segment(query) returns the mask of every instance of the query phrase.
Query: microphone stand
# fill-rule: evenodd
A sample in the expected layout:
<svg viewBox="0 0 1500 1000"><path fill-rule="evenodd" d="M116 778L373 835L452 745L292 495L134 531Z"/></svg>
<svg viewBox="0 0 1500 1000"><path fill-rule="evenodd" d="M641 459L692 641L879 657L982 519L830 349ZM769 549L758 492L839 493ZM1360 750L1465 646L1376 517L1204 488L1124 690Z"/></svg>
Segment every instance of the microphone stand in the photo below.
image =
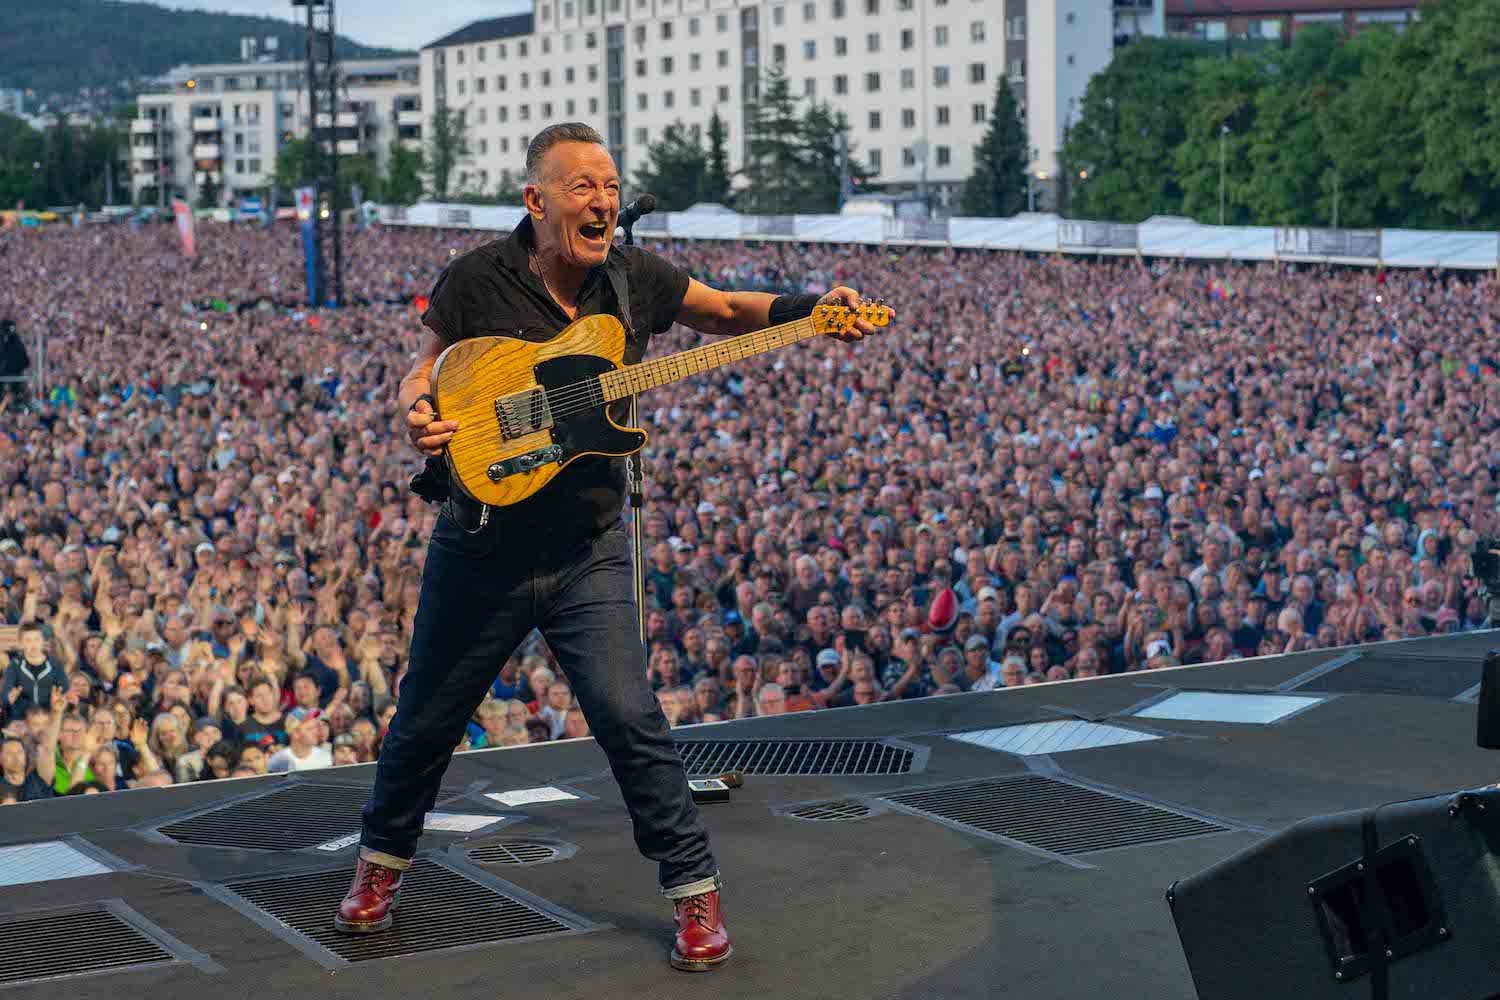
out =
<svg viewBox="0 0 1500 1000"><path fill-rule="evenodd" d="M626 473L631 519L630 533L633 552L635 603L637 612L639 635L644 648L646 643L643 544L643 463L641 450L626 456ZM629 401L628 425L633 427L638 426L637 394L631 394ZM633 222L624 227L624 245L634 245Z"/></svg>

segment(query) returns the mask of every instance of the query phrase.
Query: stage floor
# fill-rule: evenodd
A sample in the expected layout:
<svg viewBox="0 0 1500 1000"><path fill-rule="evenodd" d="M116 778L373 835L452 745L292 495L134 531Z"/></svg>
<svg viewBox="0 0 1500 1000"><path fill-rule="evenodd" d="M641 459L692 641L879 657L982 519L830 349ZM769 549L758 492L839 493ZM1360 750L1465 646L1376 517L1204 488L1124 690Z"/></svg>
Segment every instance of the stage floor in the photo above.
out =
<svg viewBox="0 0 1500 1000"><path fill-rule="evenodd" d="M671 905L657 894L654 866L637 855L628 818L603 756L591 739L457 756L438 808L478 830L429 833L393 932L348 940L331 932L331 915L352 871L358 808L371 766L59 800L6 808L0 836L0 982L9 997L153 997L157 1000L283 996L560 997L915 997L1194 998L1164 895L1167 886L1304 817L1488 784L1500 776L1500 759L1474 747L1474 698L1483 654L1498 638L1482 633L928 700L679 729L689 759L710 768L738 753L754 769L823 773L750 774L728 803L702 806L724 877L724 909L737 953L720 972L695 976L670 969ZM574 797L509 806L488 795L545 785Z"/></svg>

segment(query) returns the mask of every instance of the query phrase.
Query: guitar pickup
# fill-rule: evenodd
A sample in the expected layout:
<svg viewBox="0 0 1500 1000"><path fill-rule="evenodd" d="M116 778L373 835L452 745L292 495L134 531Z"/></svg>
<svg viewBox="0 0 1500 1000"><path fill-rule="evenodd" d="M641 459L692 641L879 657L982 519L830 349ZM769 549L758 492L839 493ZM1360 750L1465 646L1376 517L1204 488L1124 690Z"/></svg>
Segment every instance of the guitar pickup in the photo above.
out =
<svg viewBox="0 0 1500 1000"><path fill-rule="evenodd" d="M529 472L544 465L562 461L563 449L557 445L551 445L532 452L525 453L508 459L492 463L487 469L488 478L493 482L497 482L506 477Z"/></svg>
<svg viewBox="0 0 1500 1000"><path fill-rule="evenodd" d="M544 387L537 386L518 393L496 399L494 405L503 440L511 440L551 428L554 423Z"/></svg>

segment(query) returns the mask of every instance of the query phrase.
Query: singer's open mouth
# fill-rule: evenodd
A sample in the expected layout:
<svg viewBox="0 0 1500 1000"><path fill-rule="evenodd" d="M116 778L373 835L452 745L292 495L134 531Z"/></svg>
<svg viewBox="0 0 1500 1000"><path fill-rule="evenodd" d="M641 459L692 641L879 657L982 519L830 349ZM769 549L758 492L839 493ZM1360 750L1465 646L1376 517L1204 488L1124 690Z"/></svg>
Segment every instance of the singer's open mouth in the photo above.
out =
<svg viewBox="0 0 1500 1000"><path fill-rule="evenodd" d="M607 238L608 232L606 224L601 222L583 224L579 229L580 234L586 239L592 242L599 242L603 241Z"/></svg>

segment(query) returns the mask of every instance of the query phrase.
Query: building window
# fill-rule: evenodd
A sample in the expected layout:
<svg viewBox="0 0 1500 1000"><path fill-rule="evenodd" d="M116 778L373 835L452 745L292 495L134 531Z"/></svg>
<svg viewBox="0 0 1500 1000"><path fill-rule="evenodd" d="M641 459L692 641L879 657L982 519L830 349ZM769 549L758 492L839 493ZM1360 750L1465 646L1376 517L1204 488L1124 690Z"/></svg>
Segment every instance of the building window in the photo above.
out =
<svg viewBox="0 0 1500 1000"><path fill-rule="evenodd" d="M541 51L544 55L550 53L551 49L551 42L550 38L544 36L541 40Z"/></svg>
<svg viewBox="0 0 1500 1000"><path fill-rule="evenodd" d="M567 99L565 102L565 114L572 117L576 112L576 101L573 99Z"/></svg>
<svg viewBox="0 0 1500 1000"><path fill-rule="evenodd" d="M476 123L482 125L486 123L487 109L483 107L476 108Z"/></svg>
<svg viewBox="0 0 1500 1000"><path fill-rule="evenodd" d="M460 97L466 95L466 81L461 79L457 81L457 93Z"/></svg>
<svg viewBox="0 0 1500 1000"><path fill-rule="evenodd" d="M971 122L975 124L982 124L986 122L988 117L986 106L982 103L975 103L971 105Z"/></svg>
<svg viewBox="0 0 1500 1000"><path fill-rule="evenodd" d="M842 19L846 14L846 0L832 0L832 17L835 19Z"/></svg>
<svg viewBox="0 0 1500 1000"><path fill-rule="evenodd" d="M846 95L848 91L848 86L847 75L839 74L833 77L833 87L835 95Z"/></svg>
<svg viewBox="0 0 1500 1000"><path fill-rule="evenodd" d="M1025 64L1023 59L1014 59L1010 61L1009 70L1009 75L1012 80L1024 80L1025 76Z"/></svg>
<svg viewBox="0 0 1500 1000"><path fill-rule="evenodd" d="M690 71L697 71L701 69L701 54L694 52L689 55L689 63Z"/></svg>
<svg viewBox="0 0 1500 1000"><path fill-rule="evenodd" d="M598 66L590 64L587 68L587 78L589 82L597 82L598 76Z"/></svg>
<svg viewBox="0 0 1500 1000"><path fill-rule="evenodd" d="M499 141L498 149L501 154L505 154L509 152L509 139L502 137Z"/></svg>
<svg viewBox="0 0 1500 1000"><path fill-rule="evenodd" d="M530 104L521 104L518 109L518 116L520 121L528 121L530 117Z"/></svg>
<svg viewBox="0 0 1500 1000"><path fill-rule="evenodd" d="M479 62L486 62L486 51L485 47L481 45L476 47L476 60Z"/></svg>
<svg viewBox="0 0 1500 1000"><path fill-rule="evenodd" d="M881 126L881 113L878 111L870 111L868 114L868 129L871 131L878 131Z"/></svg>
<svg viewBox="0 0 1500 1000"><path fill-rule="evenodd" d="M647 129L639 127L635 129L635 143L638 145L646 145L648 141L647 136Z"/></svg>
<svg viewBox="0 0 1500 1000"><path fill-rule="evenodd" d="M478 140L478 152L480 156L487 155L487 140L482 138Z"/></svg>
<svg viewBox="0 0 1500 1000"><path fill-rule="evenodd" d="M701 27L701 20L697 17L691 17L688 22L689 36L697 37L700 33Z"/></svg>
<svg viewBox="0 0 1500 1000"><path fill-rule="evenodd" d="M1016 41L1024 40L1026 36L1026 20L1025 16L1016 16L1007 19L1007 38Z"/></svg>
<svg viewBox="0 0 1500 1000"><path fill-rule="evenodd" d="M810 23L815 20L816 12L816 4L813 2L805 2L802 7L803 19L805 23Z"/></svg>
<svg viewBox="0 0 1500 1000"><path fill-rule="evenodd" d="M689 92L689 100L690 106L695 107L701 106L701 89L697 88L691 88Z"/></svg>
<svg viewBox="0 0 1500 1000"><path fill-rule="evenodd" d="M878 16L879 12L879 0L865 0L866 15Z"/></svg>
<svg viewBox="0 0 1500 1000"><path fill-rule="evenodd" d="M670 56L662 56L660 63L660 71L662 75L670 75L673 70L673 58Z"/></svg>
<svg viewBox="0 0 1500 1000"><path fill-rule="evenodd" d="M934 42L937 47L943 47L947 46L949 39L948 26L940 25L935 28L934 35Z"/></svg>
<svg viewBox="0 0 1500 1000"><path fill-rule="evenodd" d="M635 75L638 77L644 76L647 71L647 61L644 59L636 59L634 66Z"/></svg>
<svg viewBox="0 0 1500 1000"><path fill-rule="evenodd" d="M589 114L597 114L599 109L599 101L597 97L589 99Z"/></svg>
<svg viewBox="0 0 1500 1000"><path fill-rule="evenodd" d="M463 65L465 60L465 53L463 49L457 49L455 60L457 65Z"/></svg>
<svg viewBox="0 0 1500 1000"><path fill-rule="evenodd" d="M643 111L648 110L648 95L645 93L637 93L637 104L638 110Z"/></svg>
<svg viewBox="0 0 1500 1000"><path fill-rule="evenodd" d="M973 21L970 26L970 37L972 42L984 42L986 39L986 31L985 22L981 21Z"/></svg>
<svg viewBox="0 0 1500 1000"><path fill-rule="evenodd" d="M540 74L540 85L545 88L551 86L551 74L550 70L543 70Z"/></svg>
<svg viewBox="0 0 1500 1000"><path fill-rule="evenodd" d="M867 151L867 160L869 169L877 173L881 170L881 150L873 148Z"/></svg>
<svg viewBox="0 0 1500 1000"><path fill-rule="evenodd" d="M507 46L504 42L497 45L497 55L498 59L503 60L507 58Z"/></svg>
<svg viewBox="0 0 1500 1000"><path fill-rule="evenodd" d="M261 161L257 159L250 159L248 164L250 174L259 174L261 170Z"/></svg>
<svg viewBox="0 0 1500 1000"><path fill-rule="evenodd" d="M575 69L570 66L565 68L564 73L564 77L565 83L570 84L575 83Z"/></svg>
<svg viewBox="0 0 1500 1000"><path fill-rule="evenodd" d="M541 116L545 119L551 119L553 116L554 105L550 102L543 102L541 106Z"/></svg>
<svg viewBox="0 0 1500 1000"><path fill-rule="evenodd" d="M245 161L242 159L236 159L234 162L234 171L237 173L244 173Z"/></svg>
<svg viewBox="0 0 1500 1000"><path fill-rule="evenodd" d="M479 77L474 80L476 94L482 94L486 92L487 79L483 77Z"/></svg>
<svg viewBox="0 0 1500 1000"><path fill-rule="evenodd" d="M814 98L816 91L816 80L810 76L804 79L803 96L807 98Z"/></svg>
<svg viewBox="0 0 1500 1000"><path fill-rule="evenodd" d="M902 109L901 116L902 127L906 129L910 129L914 128L916 123L915 110L910 108Z"/></svg>
<svg viewBox="0 0 1500 1000"><path fill-rule="evenodd" d="M596 33L592 32L585 33L585 48L591 50L597 48L597 40Z"/></svg>
<svg viewBox="0 0 1500 1000"><path fill-rule="evenodd" d="M785 10L783 6L777 6L772 9L772 20L773 26L780 27L784 25L785 21Z"/></svg>
<svg viewBox="0 0 1500 1000"><path fill-rule="evenodd" d="M522 72L520 75L520 87L524 90L528 89L530 84L529 72Z"/></svg>
<svg viewBox="0 0 1500 1000"><path fill-rule="evenodd" d="M865 88L867 93L879 92L880 88L880 74L877 72L867 72L865 75Z"/></svg>
<svg viewBox="0 0 1500 1000"><path fill-rule="evenodd" d="M867 34L867 52L874 53L880 51L880 34L872 32Z"/></svg>
<svg viewBox="0 0 1500 1000"><path fill-rule="evenodd" d="M502 75L496 77L496 86L497 92L502 92L506 91L507 87L506 77Z"/></svg>
<svg viewBox="0 0 1500 1000"><path fill-rule="evenodd" d="M951 163L951 151L949 146L940 145L935 147L936 159L936 165L940 167L947 166Z"/></svg>
<svg viewBox="0 0 1500 1000"><path fill-rule="evenodd" d="M722 13L717 15L716 20L716 31L719 33L723 33L727 31L728 27L728 19L727 15Z"/></svg>
<svg viewBox="0 0 1500 1000"><path fill-rule="evenodd" d="M722 85L717 88L717 99L719 103L727 103L730 99L730 88L726 85Z"/></svg>
<svg viewBox="0 0 1500 1000"><path fill-rule="evenodd" d="M773 64L777 65L784 66L786 61L786 47L782 44L775 44L773 47Z"/></svg>
<svg viewBox="0 0 1500 1000"><path fill-rule="evenodd" d="M911 68L903 68L900 73L900 83L901 89L907 90L915 88L915 70Z"/></svg>
<svg viewBox="0 0 1500 1000"><path fill-rule="evenodd" d="M586 0L585 7L586 16L596 16L598 12L598 7L597 0Z"/></svg>
<svg viewBox="0 0 1500 1000"><path fill-rule="evenodd" d="M720 49L717 54L717 65L721 68L729 67L729 51L726 49Z"/></svg>
<svg viewBox="0 0 1500 1000"><path fill-rule="evenodd" d="M671 40L673 36L673 22L669 21L665 21L661 23L661 28L660 32L662 40Z"/></svg>
<svg viewBox="0 0 1500 1000"><path fill-rule="evenodd" d="M938 66L934 68L934 85L937 87L946 87L949 82L949 68L946 66Z"/></svg>
<svg viewBox="0 0 1500 1000"><path fill-rule="evenodd" d="M497 109L497 123L506 123L508 120L508 107L502 106Z"/></svg>
<svg viewBox="0 0 1500 1000"><path fill-rule="evenodd" d="M551 19L551 9L550 5L543 5L541 8L541 21L547 21Z"/></svg>
<svg viewBox="0 0 1500 1000"><path fill-rule="evenodd" d="M574 36L570 33L563 36L563 47L565 52L571 52L574 47Z"/></svg>
<svg viewBox="0 0 1500 1000"><path fill-rule="evenodd" d="M902 161L903 165L908 167L915 166L916 162L915 151L910 147L902 147Z"/></svg>
<svg viewBox="0 0 1500 1000"><path fill-rule="evenodd" d="M646 29L645 25L635 25L633 32L634 41L636 45L644 45L646 41Z"/></svg>
<svg viewBox="0 0 1500 1000"><path fill-rule="evenodd" d="M674 91L668 90L663 92L662 97L662 105L664 109L672 109L674 106Z"/></svg>
<svg viewBox="0 0 1500 1000"><path fill-rule="evenodd" d="M524 41L517 42L518 52L518 58L526 58L528 54L528 43Z"/></svg>
<svg viewBox="0 0 1500 1000"><path fill-rule="evenodd" d="M807 40L803 42L803 55L805 60L816 60L816 40Z"/></svg>
<svg viewBox="0 0 1500 1000"><path fill-rule="evenodd" d="M524 150L528 148L530 138L528 134L523 134L519 137L518 144L519 147Z"/></svg>
<svg viewBox="0 0 1500 1000"><path fill-rule="evenodd" d="M975 84L985 83L986 69L984 62L977 62L969 64L969 82ZM1069 60L1071 65L1072 58L1070 55Z"/></svg>
<svg viewBox="0 0 1500 1000"><path fill-rule="evenodd" d="M843 36L836 36L834 39L834 56L843 56L847 55L847 38Z"/></svg>
<svg viewBox="0 0 1500 1000"><path fill-rule="evenodd" d="M1066 63L1069 67L1075 65L1075 55L1071 53L1066 56Z"/></svg>
<svg viewBox="0 0 1500 1000"><path fill-rule="evenodd" d="M950 124L950 110L948 106L944 105L940 105L936 107L936 124L939 126L946 126Z"/></svg>

